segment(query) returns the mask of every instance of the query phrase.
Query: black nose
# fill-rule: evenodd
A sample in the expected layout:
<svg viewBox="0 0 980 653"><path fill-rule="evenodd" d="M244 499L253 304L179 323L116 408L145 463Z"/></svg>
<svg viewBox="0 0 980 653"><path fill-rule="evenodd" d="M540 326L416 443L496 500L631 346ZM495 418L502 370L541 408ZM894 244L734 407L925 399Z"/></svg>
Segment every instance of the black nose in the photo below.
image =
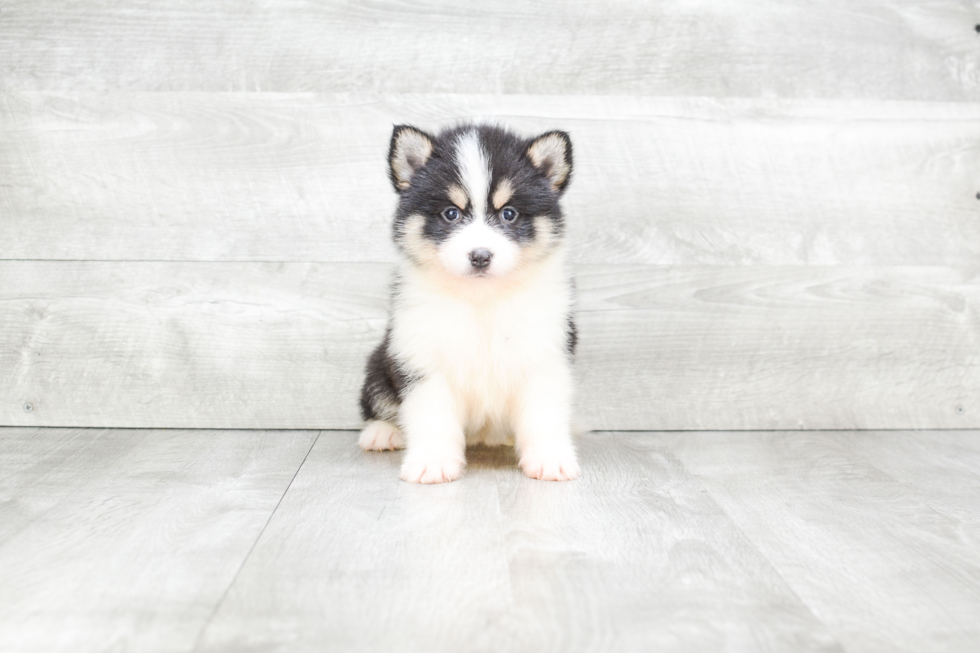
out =
<svg viewBox="0 0 980 653"><path fill-rule="evenodd" d="M470 261L472 266L477 269L486 269L490 264L492 254L488 249L476 249L469 254Z"/></svg>

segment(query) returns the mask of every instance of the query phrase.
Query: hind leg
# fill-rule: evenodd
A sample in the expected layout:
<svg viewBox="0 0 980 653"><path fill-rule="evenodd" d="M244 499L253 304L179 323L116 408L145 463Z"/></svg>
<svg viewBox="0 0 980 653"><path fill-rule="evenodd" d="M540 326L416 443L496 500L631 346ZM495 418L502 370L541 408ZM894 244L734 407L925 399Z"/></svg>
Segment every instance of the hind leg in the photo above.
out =
<svg viewBox="0 0 980 653"><path fill-rule="evenodd" d="M370 420L360 434L359 439L359 446L366 451L376 451L400 449L404 447L404 439L399 428L390 422L382 420Z"/></svg>
<svg viewBox="0 0 980 653"><path fill-rule="evenodd" d="M406 380L389 354L389 334L384 339L371 355L367 363L365 380L361 393L361 414L366 424L359 437L359 446L365 450L387 450L404 448L404 439L400 430L396 424L399 408L398 388L405 384Z"/></svg>

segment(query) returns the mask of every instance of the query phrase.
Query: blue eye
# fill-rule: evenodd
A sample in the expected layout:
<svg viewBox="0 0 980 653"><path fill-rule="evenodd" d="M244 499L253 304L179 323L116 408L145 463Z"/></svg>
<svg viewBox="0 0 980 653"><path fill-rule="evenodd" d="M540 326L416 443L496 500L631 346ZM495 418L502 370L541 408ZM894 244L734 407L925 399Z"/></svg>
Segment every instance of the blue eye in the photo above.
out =
<svg viewBox="0 0 980 653"><path fill-rule="evenodd" d="M510 207L505 207L501 212L501 217L503 221L508 222L513 222L518 216L518 212L514 209Z"/></svg>
<svg viewBox="0 0 980 653"><path fill-rule="evenodd" d="M460 216L460 211L456 208L451 207L446 209L442 213L442 215L446 220L451 222L457 220Z"/></svg>

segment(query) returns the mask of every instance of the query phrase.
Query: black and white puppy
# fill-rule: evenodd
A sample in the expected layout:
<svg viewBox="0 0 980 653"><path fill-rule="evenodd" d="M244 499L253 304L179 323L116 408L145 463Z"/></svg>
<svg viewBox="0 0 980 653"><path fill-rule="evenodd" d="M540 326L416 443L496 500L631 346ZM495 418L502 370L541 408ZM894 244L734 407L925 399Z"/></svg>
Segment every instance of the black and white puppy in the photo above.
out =
<svg viewBox="0 0 980 653"><path fill-rule="evenodd" d="M572 314L573 284L566 267L565 225L559 202L572 173L572 146L568 134L556 130L528 140L494 125L463 125L434 136L410 126L395 126L389 150L390 178L399 196L392 236L402 258L392 288L390 321L383 341L369 359L361 399L362 414L367 423L359 438L364 450L406 448L400 476L405 482L436 483L458 480L465 465L466 444L516 445L521 469L531 478L568 481L580 475L570 427L573 390L572 365L576 336Z"/></svg>

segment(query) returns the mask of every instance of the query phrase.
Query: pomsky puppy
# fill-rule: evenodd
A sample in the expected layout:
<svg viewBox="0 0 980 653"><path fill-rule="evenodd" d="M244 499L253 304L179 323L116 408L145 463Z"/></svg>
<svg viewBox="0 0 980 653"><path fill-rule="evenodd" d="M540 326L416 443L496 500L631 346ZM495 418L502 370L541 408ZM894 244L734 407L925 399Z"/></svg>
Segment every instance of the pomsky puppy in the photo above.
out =
<svg viewBox="0 0 980 653"><path fill-rule="evenodd" d="M392 232L401 260L392 285L390 319L384 339L369 358L361 399L362 416L367 422L358 442L364 450L406 449L400 474L403 481L437 484L458 479L464 473L466 444L516 445L521 469L529 477L546 480L572 480L580 471L571 435L572 362L577 337L572 315L574 285L566 267L565 225L559 202L572 174L572 145L566 132L552 131L528 140L499 127L481 124L456 126L435 136L411 126L395 126L390 143L389 174L399 198Z"/></svg>

